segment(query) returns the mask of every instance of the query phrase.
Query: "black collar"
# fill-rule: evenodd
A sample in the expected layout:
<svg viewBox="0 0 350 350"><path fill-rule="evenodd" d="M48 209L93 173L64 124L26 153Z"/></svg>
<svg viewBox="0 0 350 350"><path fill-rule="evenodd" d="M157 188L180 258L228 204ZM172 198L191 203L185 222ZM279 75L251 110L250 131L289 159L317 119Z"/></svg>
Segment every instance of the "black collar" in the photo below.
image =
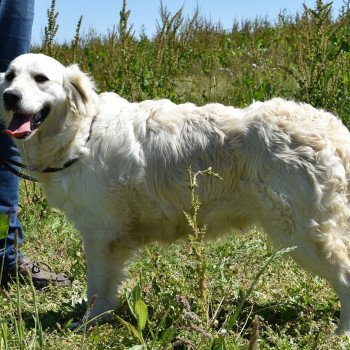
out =
<svg viewBox="0 0 350 350"><path fill-rule="evenodd" d="M30 181L37 182L39 181L35 179L35 178L29 175L22 173L13 167L13 166L28 170L34 172L38 172L36 171L31 169L25 164L0 156L0 166L2 166L17 176ZM47 168L39 172L46 173L52 173L61 171L67 168L73 164L78 160L81 158L82 154L78 154L78 155L66 162L62 167L56 168ZM92 127L94 123L96 116L94 116L91 123L90 127L89 134L84 144L88 143L91 137L92 131Z"/></svg>

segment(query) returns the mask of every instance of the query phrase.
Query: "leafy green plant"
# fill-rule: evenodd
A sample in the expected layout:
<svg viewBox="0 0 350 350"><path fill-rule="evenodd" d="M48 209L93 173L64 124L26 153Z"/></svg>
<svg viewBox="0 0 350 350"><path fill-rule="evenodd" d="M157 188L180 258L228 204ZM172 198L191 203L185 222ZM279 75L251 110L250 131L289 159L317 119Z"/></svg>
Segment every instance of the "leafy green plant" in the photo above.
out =
<svg viewBox="0 0 350 350"><path fill-rule="evenodd" d="M159 330L163 325L168 314L167 311L163 316L159 323L158 328L155 333L149 327L149 331L151 335L151 339L146 341L143 334L149 321L148 307L141 297L141 283L138 283L131 292L129 291L126 292L126 298L128 306L130 311L137 323L137 328L131 323L125 320L118 316L117 317L120 322L125 328L131 336L132 336L137 340L139 344L131 347L130 350L143 349L148 349L148 344L152 345L149 347L153 349L156 344L159 346L162 345L166 345L169 335L173 331L172 327L168 328L160 338L159 335Z"/></svg>
<svg viewBox="0 0 350 350"><path fill-rule="evenodd" d="M83 16L81 16L77 24L75 34L72 45L72 61L75 62L77 57L77 51L78 51L81 40L80 33L81 26L82 24Z"/></svg>
<svg viewBox="0 0 350 350"><path fill-rule="evenodd" d="M59 27L57 23L58 12L56 12L56 0L51 0L51 4L50 9L47 10L47 15L48 23L46 27L45 25L44 31L43 52L48 55L54 57L56 53L55 50L55 45L54 40Z"/></svg>
<svg viewBox="0 0 350 350"><path fill-rule="evenodd" d="M293 34L298 36L298 40L293 40L293 43L298 44L293 49L296 59L295 63L290 66L286 69L297 82L299 86L296 97L312 104L317 107L322 107L337 113L340 112L339 98L342 93L343 76L342 72L344 68L344 54L348 49L349 42L348 38L344 41L344 33L340 37L341 28L349 25L349 18L345 16L337 22L333 22L332 17L332 3L325 3L321 0L317 0L315 9L311 9L304 4L305 10L303 15L297 24L300 29Z"/></svg>
<svg viewBox="0 0 350 350"><path fill-rule="evenodd" d="M145 328L147 323L148 317L148 309L146 304L141 298L141 287L139 282L134 288L131 293L127 291L126 297L128 304L130 310L132 314L137 322L137 329L131 324L119 318L121 322L125 325L140 342L143 345L145 345L145 340L144 340L142 332Z"/></svg>
<svg viewBox="0 0 350 350"><path fill-rule="evenodd" d="M205 237L206 227L200 227L198 221L198 212L200 208L200 200L196 190L198 186L198 176L213 176L221 180L221 177L213 171L211 167L203 171L192 172L191 166L189 169L189 186L191 197L191 205L189 213L185 212L184 213L191 230L188 236L188 240L196 258L196 266L198 281L198 290L202 316L207 315L207 284L206 279L207 265L206 261L207 261L204 242Z"/></svg>

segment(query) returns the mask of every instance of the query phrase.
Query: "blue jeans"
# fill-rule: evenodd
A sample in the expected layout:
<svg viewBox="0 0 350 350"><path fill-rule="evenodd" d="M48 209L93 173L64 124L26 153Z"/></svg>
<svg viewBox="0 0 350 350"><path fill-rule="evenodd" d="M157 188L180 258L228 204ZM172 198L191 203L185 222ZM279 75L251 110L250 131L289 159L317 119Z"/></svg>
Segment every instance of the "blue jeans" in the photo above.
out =
<svg viewBox="0 0 350 350"><path fill-rule="evenodd" d="M0 0L0 72L6 71L8 65L15 57L30 51L31 34L34 15L34 0ZM0 212L7 214L9 217L9 229L7 238L0 241L0 269L2 260L4 257L4 271L15 265L15 232L18 232L18 243L21 244L23 240L21 225L17 217L19 179L14 175L2 167L0 167ZM0 155L4 157L19 161L19 154L10 137L2 132L4 125L0 121Z"/></svg>

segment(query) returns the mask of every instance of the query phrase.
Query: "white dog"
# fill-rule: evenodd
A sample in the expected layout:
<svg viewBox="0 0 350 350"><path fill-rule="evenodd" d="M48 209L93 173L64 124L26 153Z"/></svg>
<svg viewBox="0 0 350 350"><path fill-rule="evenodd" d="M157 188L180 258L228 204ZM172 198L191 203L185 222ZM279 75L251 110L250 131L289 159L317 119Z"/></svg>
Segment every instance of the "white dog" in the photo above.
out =
<svg viewBox="0 0 350 350"><path fill-rule="evenodd" d="M65 67L52 58L39 54L26 54L15 59L9 66L0 85L1 111L8 125L7 133L13 136L22 153L23 157L42 184L50 204L63 210L81 232L87 259L88 301L97 295L90 318L116 307L116 294L121 282L125 265L134 250L153 240L172 241L185 236L189 230L184 213L190 206L188 167L192 166L193 171L205 170L210 166L222 177L222 181L209 176L201 177L198 189L201 203L199 218L200 224L207 224L208 235L212 237L225 233L233 233L235 229L257 224L263 227L278 247L298 247L290 254L299 264L326 279L332 286L340 299L342 310L338 330L350 336L350 275L349 224L350 135L346 127L333 115L304 104L277 99L262 103L258 102L245 109L237 109L213 103L200 108L192 104L177 105L167 100L131 103L113 93L96 94L91 80L74 65Z"/></svg>

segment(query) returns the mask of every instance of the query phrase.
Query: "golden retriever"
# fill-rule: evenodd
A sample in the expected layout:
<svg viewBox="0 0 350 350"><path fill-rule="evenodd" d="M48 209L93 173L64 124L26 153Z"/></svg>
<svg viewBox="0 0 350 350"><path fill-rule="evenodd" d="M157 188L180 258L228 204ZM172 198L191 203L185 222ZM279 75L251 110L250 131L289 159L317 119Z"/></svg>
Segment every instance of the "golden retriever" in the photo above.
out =
<svg viewBox="0 0 350 350"><path fill-rule="evenodd" d="M92 80L75 65L65 67L54 59L41 54L25 54L13 60L0 82L1 112L7 123L7 133L13 136L25 160L42 184L50 204L63 210L81 232L87 260L88 301L97 295L90 318L116 307L116 294L122 280L125 266L133 251L152 241L170 242L185 236L189 230L184 213L190 206L188 166L197 171L212 167L222 178L222 182L209 176L199 178L198 192L201 204L199 223L207 225L207 233L210 238L229 232L233 240L235 230L252 225L260 225L269 235L277 247L298 247L290 253L300 265L325 278L332 286L339 297L342 308L338 331L350 335L350 274L349 225L350 133L336 116L306 104L276 98L266 102L256 102L244 110L213 103L202 107L189 103L177 105L167 100L131 103L114 93L96 94Z"/></svg>

